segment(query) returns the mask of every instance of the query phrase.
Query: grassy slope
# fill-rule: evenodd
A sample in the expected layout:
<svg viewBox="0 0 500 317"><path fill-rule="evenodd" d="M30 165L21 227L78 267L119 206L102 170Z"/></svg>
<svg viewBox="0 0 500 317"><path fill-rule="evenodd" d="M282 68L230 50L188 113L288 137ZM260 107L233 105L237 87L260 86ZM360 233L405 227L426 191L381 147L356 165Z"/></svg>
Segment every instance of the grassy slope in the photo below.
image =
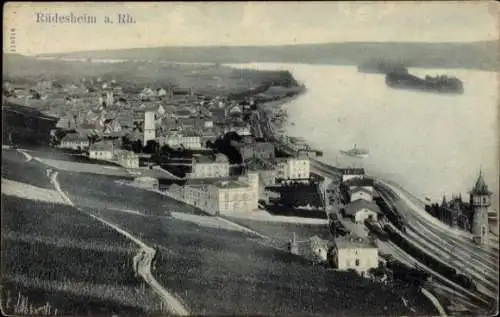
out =
<svg viewBox="0 0 500 317"><path fill-rule="evenodd" d="M62 313L75 314L118 311L135 314L156 308L157 299L149 289L141 290L141 280L133 275L132 258L138 248L124 237L72 207L23 199L2 195L2 261L1 265L3 290L2 295L3 303L7 302L9 295L15 302L19 292L29 298L30 304L37 306L43 305L48 301ZM51 187L44 168L36 162L23 163L24 168L18 163L24 160L21 154L11 151L3 151L2 164L2 177L46 188Z"/></svg>
<svg viewBox="0 0 500 317"><path fill-rule="evenodd" d="M384 306L396 314L406 314L400 299L396 298L395 291L346 273L334 273L322 267L315 267L305 260L256 242L254 235L202 227L168 217L168 210L191 213L190 207L180 205L176 206L169 199L129 187L117 187L112 179L95 175L76 175L72 173L61 173L60 178L61 186L75 202L130 231L148 243L159 247L162 255L155 273L161 284L181 297L193 313L217 315L230 313L247 314L270 314L329 315L333 312L338 312L339 316L368 314L373 315L384 315ZM324 231L318 228L279 228L268 226L265 233L272 235L273 230L277 231L273 238L288 240L292 232L298 230L300 236L319 234ZM431 311L425 300L412 289L397 290L416 301L415 305L421 313ZM120 208L140 211L160 217L146 217L118 211ZM361 294L368 299L364 304L357 303L352 299ZM75 185L75 176L80 184ZM288 238L285 231L290 229ZM106 195L101 194L106 189Z"/></svg>

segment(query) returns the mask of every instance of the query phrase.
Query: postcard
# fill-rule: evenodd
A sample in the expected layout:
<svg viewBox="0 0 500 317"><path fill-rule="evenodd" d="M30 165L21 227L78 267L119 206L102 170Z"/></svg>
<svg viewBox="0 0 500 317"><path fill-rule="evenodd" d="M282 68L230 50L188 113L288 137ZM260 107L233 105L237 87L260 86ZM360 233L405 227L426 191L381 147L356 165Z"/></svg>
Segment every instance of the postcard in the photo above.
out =
<svg viewBox="0 0 500 317"><path fill-rule="evenodd" d="M499 5L494 1L374 2L11 2L4 4L2 108L1 267L1 309L5 315L30 316L482 316L498 314L499 270L498 264L499 158Z"/></svg>

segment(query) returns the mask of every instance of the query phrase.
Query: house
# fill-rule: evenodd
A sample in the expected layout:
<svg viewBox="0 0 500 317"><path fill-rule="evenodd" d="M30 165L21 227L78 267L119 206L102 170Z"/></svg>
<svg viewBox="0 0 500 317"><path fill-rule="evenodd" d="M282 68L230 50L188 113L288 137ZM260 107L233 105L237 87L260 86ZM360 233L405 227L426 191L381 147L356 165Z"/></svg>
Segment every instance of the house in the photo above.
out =
<svg viewBox="0 0 500 317"><path fill-rule="evenodd" d="M159 97L163 97L167 95L167 93L165 89L161 88L160 87L157 91L157 96Z"/></svg>
<svg viewBox="0 0 500 317"><path fill-rule="evenodd" d="M337 237L329 256L335 268L341 270L347 270L352 269L362 274L373 268L377 268L379 264L378 249L375 243L370 239L351 236L345 237Z"/></svg>
<svg viewBox="0 0 500 317"><path fill-rule="evenodd" d="M97 129L96 124L94 123L89 123L85 122L78 125L78 133L82 136L86 137L98 134L99 132Z"/></svg>
<svg viewBox="0 0 500 317"><path fill-rule="evenodd" d="M228 177L229 175L230 165L226 156L222 154L217 154L214 160L210 157L199 155L193 155L193 162L192 171L189 177L192 178L211 178Z"/></svg>
<svg viewBox="0 0 500 317"><path fill-rule="evenodd" d="M148 101L154 99L157 97L157 92L153 90L150 88L144 88L140 94L139 93L139 97L141 100Z"/></svg>
<svg viewBox="0 0 500 317"><path fill-rule="evenodd" d="M310 176L310 162L308 158L300 158L302 157L297 158L289 157L290 158L279 159L277 166L277 178L284 180L301 179L308 179Z"/></svg>
<svg viewBox="0 0 500 317"><path fill-rule="evenodd" d="M360 224L364 223L364 221L368 219L370 220L377 221L380 214L382 214L380 209L376 203L372 202L365 201L364 199L359 199L347 204L343 210L344 215L352 218L355 223Z"/></svg>
<svg viewBox="0 0 500 317"><path fill-rule="evenodd" d="M56 125L57 128L66 129L75 129L76 127L76 121L74 117L70 115L65 115L59 119Z"/></svg>
<svg viewBox="0 0 500 317"><path fill-rule="evenodd" d="M119 120L113 119L106 119L104 122L104 131L102 131L106 134L110 134L123 131L122 130L122 127L118 121Z"/></svg>
<svg viewBox="0 0 500 317"><path fill-rule="evenodd" d="M175 197L186 203L198 208L212 215L218 215L222 213L249 212L258 208L258 186L259 182L257 173L250 173L235 180L224 180L208 181L204 183L192 184L187 183L185 186L171 185L169 191Z"/></svg>
<svg viewBox="0 0 500 317"><path fill-rule="evenodd" d="M246 177L239 178L238 181L220 181L215 186L211 187L211 191L215 193L215 195L218 199L216 201L218 214L223 213L245 212L249 212L258 208L258 201L259 185L258 174L254 173L248 173Z"/></svg>
<svg viewBox="0 0 500 317"><path fill-rule="evenodd" d="M114 157L117 162L122 166L126 168L139 168L139 156L135 153L131 151L121 150L115 150L114 153Z"/></svg>
<svg viewBox="0 0 500 317"><path fill-rule="evenodd" d="M245 125L243 126L233 126L225 128L225 133L234 132L241 136L252 136L249 126Z"/></svg>
<svg viewBox="0 0 500 317"><path fill-rule="evenodd" d="M106 160L111 160L113 159L114 151L114 144L111 142L98 142L93 144L92 144L89 149L89 157L93 159Z"/></svg>
<svg viewBox="0 0 500 317"><path fill-rule="evenodd" d="M203 126L204 129L209 129L213 128L213 121L211 120L205 120Z"/></svg>
<svg viewBox="0 0 500 317"><path fill-rule="evenodd" d="M340 171L342 174L342 181L344 182L350 179L355 178L363 178L365 174L365 172L363 168L345 168L347 169L343 169Z"/></svg>
<svg viewBox="0 0 500 317"><path fill-rule="evenodd" d="M155 140L161 145L159 146L167 145L172 148L176 148L183 147L187 149L195 150L199 150L203 149L201 137L195 133L191 133L187 132L185 134L175 133L171 133L164 137L159 137Z"/></svg>
<svg viewBox="0 0 500 317"><path fill-rule="evenodd" d="M63 137L58 147L61 148L77 150L86 151L89 147L89 139L85 136L81 136L80 134L76 133L71 133Z"/></svg>
<svg viewBox="0 0 500 317"><path fill-rule="evenodd" d="M147 112L153 112L155 115L155 117L161 117L165 115L166 111L164 107L160 104L156 103L152 102L154 103L143 103L138 107L136 108L135 112L140 112L138 113Z"/></svg>
<svg viewBox="0 0 500 317"><path fill-rule="evenodd" d="M197 118L193 117L188 117L190 118L178 118L177 121L178 125L183 129L192 129L196 128L198 124L197 125L198 121Z"/></svg>
<svg viewBox="0 0 500 317"><path fill-rule="evenodd" d="M274 185L276 180L276 171L273 169L258 169L257 171L259 175L259 178L261 182L264 186L267 186Z"/></svg>
<svg viewBox="0 0 500 317"><path fill-rule="evenodd" d="M355 177L347 180L343 182L343 186L349 189L349 191L353 190L358 187L367 189L368 190L373 194L374 190L373 187L374 183L373 179L362 177Z"/></svg>
<svg viewBox="0 0 500 317"><path fill-rule="evenodd" d="M188 109L183 108L185 109L180 109L175 111L173 115L175 118L179 119L184 118L186 119L191 117L192 116L192 112Z"/></svg>
<svg viewBox="0 0 500 317"><path fill-rule="evenodd" d="M350 202L353 202L357 200L362 199L368 202L374 201L373 200L373 194L372 190L368 189L365 187L354 187L354 188L350 190Z"/></svg>
<svg viewBox="0 0 500 317"><path fill-rule="evenodd" d="M226 116L225 109L222 109L216 108L211 110L212 114L212 119L215 125L216 124L221 124L225 123L226 119Z"/></svg>
<svg viewBox="0 0 500 317"><path fill-rule="evenodd" d="M241 116L242 112L242 110L240 106L236 105L233 105L226 108L227 114L225 115L232 116Z"/></svg>
<svg viewBox="0 0 500 317"><path fill-rule="evenodd" d="M270 162L275 162L275 151L274 144L270 142L250 142L248 143L244 143L240 149L243 161L245 161L251 158L256 157L264 160L268 160Z"/></svg>

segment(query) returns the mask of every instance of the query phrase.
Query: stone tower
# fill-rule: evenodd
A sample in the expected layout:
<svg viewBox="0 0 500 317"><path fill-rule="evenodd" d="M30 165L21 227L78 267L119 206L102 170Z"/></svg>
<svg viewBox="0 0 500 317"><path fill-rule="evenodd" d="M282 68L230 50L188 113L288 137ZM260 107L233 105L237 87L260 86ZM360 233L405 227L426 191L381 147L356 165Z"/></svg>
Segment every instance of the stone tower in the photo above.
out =
<svg viewBox="0 0 500 317"><path fill-rule="evenodd" d="M114 96L112 91L107 91L106 94L106 106L112 106L114 103Z"/></svg>
<svg viewBox="0 0 500 317"><path fill-rule="evenodd" d="M147 110L143 113L145 114L144 121L144 128L143 133L144 135L143 146L146 146L148 141L151 140L155 140L156 138L155 114L155 113L156 112Z"/></svg>
<svg viewBox="0 0 500 317"><path fill-rule="evenodd" d="M474 241L479 244L485 244L488 240L489 227L488 220L488 210L491 204L491 193L488 189L487 185L485 184L482 172L480 172L479 176L474 186L470 192L470 204L473 211L473 219L471 227Z"/></svg>

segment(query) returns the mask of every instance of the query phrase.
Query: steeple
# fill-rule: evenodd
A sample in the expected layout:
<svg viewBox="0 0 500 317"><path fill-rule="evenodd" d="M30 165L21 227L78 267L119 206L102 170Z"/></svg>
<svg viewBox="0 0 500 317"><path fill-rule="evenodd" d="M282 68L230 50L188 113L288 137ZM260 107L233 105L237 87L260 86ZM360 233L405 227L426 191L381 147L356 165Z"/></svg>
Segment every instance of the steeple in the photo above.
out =
<svg viewBox="0 0 500 317"><path fill-rule="evenodd" d="M491 195L491 193L488 189L488 187L485 182L483 177L482 170L480 170L480 172L475 184L471 191L471 195Z"/></svg>
<svg viewBox="0 0 500 317"><path fill-rule="evenodd" d="M446 197L447 196L443 195L441 206L443 207L447 207L447 202Z"/></svg>

